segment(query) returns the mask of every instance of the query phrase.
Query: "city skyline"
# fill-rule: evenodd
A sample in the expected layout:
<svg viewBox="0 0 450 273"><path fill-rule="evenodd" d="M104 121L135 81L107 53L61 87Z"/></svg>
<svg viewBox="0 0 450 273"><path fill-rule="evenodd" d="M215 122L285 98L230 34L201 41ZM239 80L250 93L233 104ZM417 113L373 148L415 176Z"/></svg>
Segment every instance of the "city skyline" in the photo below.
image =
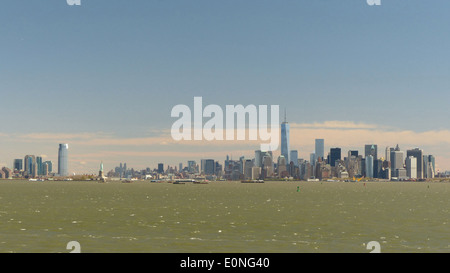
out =
<svg viewBox="0 0 450 273"><path fill-rule="evenodd" d="M447 172L448 170L439 168L439 160L436 164L436 155L428 153L425 160L424 150L416 146L401 150L398 143L395 148L386 145L386 154L377 155L378 144L373 143L371 144L365 144L359 148L353 149L347 149L348 153L348 157L360 155L364 158L372 158L372 168L374 168L373 162L379 159L390 161L392 170L402 169L406 166L411 166L410 156L416 158L415 166L417 174L414 178L421 179L425 177L423 168L427 168L428 162L432 161L434 174ZM280 150L271 152L271 156L273 161L281 158L288 166L293 157L298 160L293 164L298 167L299 161L311 161L313 165L317 161L325 161L329 160L328 164L335 168L335 161L345 158L347 154L345 148L330 146L328 154L322 158L317 157L309 158L307 154L303 154L300 158L298 150L294 149L290 149L289 161L285 159ZM13 170L18 169L14 166L19 166L25 173L35 177L44 175L43 166L45 166L46 170L45 174L50 174L53 164L51 160L42 161L48 156L37 155L26 155L24 160L14 158L11 169L8 165L2 166ZM228 161L230 158L230 153L224 153L211 159L204 159L207 157L196 158L190 157L185 160L178 160L178 163L165 162L160 164L162 158L152 158L158 162L158 172L161 172L163 166L176 168L186 163L188 167L191 162L199 161L201 165L200 171L204 170L204 161L212 160L214 162ZM68 152L69 144L59 144L57 166L58 170L55 174L62 177L78 173L74 170L68 170L68 166L70 159ZM256 150L252 150L250 155L241 153L234 156L237 158L251 159L257 165L261 165L262 161L256 154ZM314 141L314 149L327 150L325 145L326 139L316 139ZM280 134L286 134L284 146L290 147L290 130L283 129L283 125L280 129ZM147 169L152 169L151 164L132 166L138 170ZM77 172L80 174L95 174L95 171L86 172ZM101 160L101 165L103 170L103 160ZM127 162L124 167L127 171ZM282 124L287 124L286 119ZM120 169L122 169L122 163L120 163ZM111 161L111 164L116 164Z"/></svg>
<svg viewBox="0 0 450 273"><path fill-rule="evenodd" d="M298 158L307 158L315 151L314 139L325 139L327 147L341 147L343 151L357 150L364 155L364 144L377 143L379 156L384 148L399 143L406 148L418 147L435 155L440 170L450 170L450 130L447 119L450 113L448 109L450 58L447 52L450 43L447 11L450 7L449 1L389 1L375 8L362 1L300 1L280 2L252 0L246 1L151 1L137 0L131 5L124 1L89 1L76 8L67 5L65 1L51 0L28 3L25 9L20 1L7 1L0 11L0 33L5 41L1 56L0 89L5 98L0 114L10 121L0 129L0 166L12 166L14 159L30 154L41 156L44 161L58 162L54 146L60 143L69 143L71 148L69 163L71 173L96 173L101 160L107 167L125 161L136 167L156 166L161 160L175 166L191 159L222 158L225 153L250 156L260 143L244 142L174 142L169 131L174 120L169 112L177 104L189 105L195 96L204 97L204 104L231 105L278 105L289 112L290 149L298 151Z"/></svg>

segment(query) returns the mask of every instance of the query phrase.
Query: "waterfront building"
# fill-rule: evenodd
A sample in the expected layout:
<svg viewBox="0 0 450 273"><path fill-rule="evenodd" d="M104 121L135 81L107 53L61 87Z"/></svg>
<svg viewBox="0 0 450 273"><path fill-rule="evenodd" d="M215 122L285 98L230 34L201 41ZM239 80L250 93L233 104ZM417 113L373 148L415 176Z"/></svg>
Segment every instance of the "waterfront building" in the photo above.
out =
<svg viewBox="0 0 450 273"><path fill-rule="evenodd" d="M22 171L23 169L23 159L15 159L13 165L13 169L18 171Z"/></svg>
<svg viewBox="0 0 450 273"><path fill-rule="evenodd" d="M37 174L38 176L43 175L43 158L41 156L37 156L36 159L36 164Z"/></svg>
<svg viewBox="0 0 450 273"><path fill-rule="evenodd" d="M58 160L58 174L63 177L69 175L68 164L68 151L69 147L68 144L61 144L59 145Z"/></svg>
<svg viewBox="0 0 450 273"><path fill-rule="evenodd" d="M35 170L36 166L35 162L36 160L34 155L26 155L24 159L24 169L25 175L29 176L30 177L34 177Z"/></svg>

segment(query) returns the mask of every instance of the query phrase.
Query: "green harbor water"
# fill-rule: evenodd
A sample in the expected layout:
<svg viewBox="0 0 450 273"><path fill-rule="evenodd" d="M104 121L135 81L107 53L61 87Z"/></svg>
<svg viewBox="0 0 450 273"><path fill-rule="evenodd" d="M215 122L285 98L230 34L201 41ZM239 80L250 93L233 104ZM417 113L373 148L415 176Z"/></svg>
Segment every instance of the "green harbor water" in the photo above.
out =
<svg viewBox="0 0 450 273"><path fill-rule="evenodd" d="M58 182L0 181L0 252L35 253L67 253L66 244L71 241L79 242L83 253L107 252L136 253L315 253L367 253L366 244L374 240L380 243L382 252L450 252L450 183L394 182L269 182L262 184L245 184L238 182L213 182L205 185L188 183L177 185L166 183L153 183L141 181L130 183L111 182L103 184L95 182Z"/></svg>

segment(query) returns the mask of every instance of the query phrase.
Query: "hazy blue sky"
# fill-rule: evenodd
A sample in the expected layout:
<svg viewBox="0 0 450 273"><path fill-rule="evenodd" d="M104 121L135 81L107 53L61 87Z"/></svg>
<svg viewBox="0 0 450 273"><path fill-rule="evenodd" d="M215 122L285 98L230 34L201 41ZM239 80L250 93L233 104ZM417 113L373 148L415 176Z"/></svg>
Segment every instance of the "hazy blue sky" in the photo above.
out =
<svg viewBox="0 0 450 273"><path fill-rule="evenodd" d="M288 110L288 120L294 124L320 124L330 121L348 121L357 124L369 124L388 132L402 131L427 137L432 132L445 135L449 131L450 49L450 2L446 0L382 0L382 5L377 7L368 6L364 0L327 1L274 0L82 0L81 7L68 6L65 0L4 0L0 12L0 115L3 121L0 131L0 163L11 166L14 158L20 158L27 154L44 154L56 161L58 142L65 141L70 143L74 171L96 171L98 160L106 161L109 170L121 161L154 167L158 161L185 162L191 148L180 145L128 145L118 142L114 145L81 145L85 142L100 138L124 140L159 137L161 132L169 130L174 120L169 114L175 104L193 105L193 96L203 96L204 104L277 104ZM450 144L440 139L416 145L427 148L450 167ZM297 144L303 158L313 149L313 139L304 146ZM172 152L170 157L156 158L150 152ZM332 143L333 135L321 135L327 142L347 147L348 143ZM354 145L362 150L367 137ZM46 138L46 134L55 134L55 138Z"/></svg>

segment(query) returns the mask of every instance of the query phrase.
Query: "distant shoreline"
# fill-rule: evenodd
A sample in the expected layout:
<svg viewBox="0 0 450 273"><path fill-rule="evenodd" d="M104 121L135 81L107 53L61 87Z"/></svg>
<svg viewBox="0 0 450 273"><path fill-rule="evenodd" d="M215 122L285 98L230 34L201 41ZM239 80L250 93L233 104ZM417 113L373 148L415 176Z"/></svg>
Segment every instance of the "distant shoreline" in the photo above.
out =
<svg viewBox="0 0 450 273"><path fill-rule="evenodd" d="M253 184L276 183L307 183L311 184L326 183L332 184L333 183L355 183L359 184L364 183L391 183L395 184L402 183L450 183L450 179L434 179L436 180L416 181L382 181L372 180L350 181L341 181L337 180L333 181L329 181L325 180L321 181L290 180L267 180L262 183L242 183L241 180L219 181L208 181L208 183L232 183ZM72 180L68 181L62 180L56 180L34 181L30 181L27 179L0 179L0 182L27 182L31 183L60 182L68 183L70 182L74 182L78 183L83 182L92 182L103 183L98 180ZM139 183L160 184L172 184L172 182L167 181L153 182L146 180L134 180L127 184ZM128 183L124 180L107 180L106 183ZM189 184L192 182L188 182L185 184Z"/></svg>

